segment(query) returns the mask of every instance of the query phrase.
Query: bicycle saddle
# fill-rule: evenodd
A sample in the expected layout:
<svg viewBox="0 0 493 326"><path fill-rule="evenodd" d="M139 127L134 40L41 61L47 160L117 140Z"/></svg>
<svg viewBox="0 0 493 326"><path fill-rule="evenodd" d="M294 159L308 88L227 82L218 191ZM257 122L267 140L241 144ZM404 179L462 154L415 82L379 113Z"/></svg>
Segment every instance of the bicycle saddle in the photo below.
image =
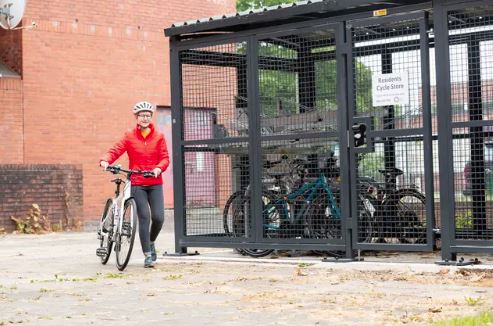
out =
<svg viewBox="0 0 493 326"><path fill-rule="evenodd" d="M385 175L398 176L403 174L403 171L399 169L394 167L395 168L389 168L377 170L381 173Z"/></svg>

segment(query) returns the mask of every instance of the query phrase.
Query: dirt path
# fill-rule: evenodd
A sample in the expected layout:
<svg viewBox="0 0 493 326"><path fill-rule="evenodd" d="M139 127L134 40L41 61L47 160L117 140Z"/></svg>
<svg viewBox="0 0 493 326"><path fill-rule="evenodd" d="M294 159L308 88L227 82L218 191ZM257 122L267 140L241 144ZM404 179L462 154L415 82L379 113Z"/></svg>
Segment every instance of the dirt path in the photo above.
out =
<svg viewBox="0 0 493 326"><path fill-rule="evenodd" d="M384 263L374 262L346 263L323 263L317 258L251 260L238 258L229 250L215 249L205 250L201 256L186 258L160 258L155 269L142 269L142 256L137 249L125 273L118 273L112 258L107 266L102 266L95 255L95 236L91 233L63 233L38 236L5 236L0 239L0 326L14 323L36 325L114 325L179 325L250 325L254 324L269 325L426 325L433 321L493 310L493 265L480 265L473 268L443 267L432 264ZM168 235L164 235L159 247L172 249Z"/></svg>

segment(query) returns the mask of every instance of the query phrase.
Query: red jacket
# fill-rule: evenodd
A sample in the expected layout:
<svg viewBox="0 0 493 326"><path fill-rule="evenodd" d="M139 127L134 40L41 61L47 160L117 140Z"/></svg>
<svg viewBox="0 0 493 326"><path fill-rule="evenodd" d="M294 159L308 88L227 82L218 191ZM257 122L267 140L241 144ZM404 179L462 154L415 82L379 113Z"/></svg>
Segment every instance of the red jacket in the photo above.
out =
<svg viewBox="0 0 493 326"><path fill-rule="evenodd" d="M169 167L169 157L165 140L163 134L155 129L153 124L149 124L151 131L144 139L138 126L133 129L126 132L121 140L114 145L101 159L111 164L117 160L126 151L129 158L129 169L135 170L150 171L157 167L164 171ZM144 178L141 174L132 174L131 179L132 185L145 186L158 185L163 183L162 176L148 178Z"/></svg>

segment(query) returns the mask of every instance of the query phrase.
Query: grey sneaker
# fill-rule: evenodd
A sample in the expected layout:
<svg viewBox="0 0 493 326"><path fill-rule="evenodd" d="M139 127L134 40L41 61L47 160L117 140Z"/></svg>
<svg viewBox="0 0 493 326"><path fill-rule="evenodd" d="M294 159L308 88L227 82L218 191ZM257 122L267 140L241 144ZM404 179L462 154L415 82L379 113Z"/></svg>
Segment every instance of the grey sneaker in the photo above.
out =
<svg viewBox="0 0 493 326"><path fill-rule="evenodd" d="M151 243L150 246L152 260L154 263L157 259L157 255L155 245L154 243Z"/></svg>
<svg viewBox="0 0 493 326"><path fill-rule="evenodd" d="M152 259L152 256L150 255L145 255L144 266L146 268L150 268L154 267L154 263Z"/></svg>

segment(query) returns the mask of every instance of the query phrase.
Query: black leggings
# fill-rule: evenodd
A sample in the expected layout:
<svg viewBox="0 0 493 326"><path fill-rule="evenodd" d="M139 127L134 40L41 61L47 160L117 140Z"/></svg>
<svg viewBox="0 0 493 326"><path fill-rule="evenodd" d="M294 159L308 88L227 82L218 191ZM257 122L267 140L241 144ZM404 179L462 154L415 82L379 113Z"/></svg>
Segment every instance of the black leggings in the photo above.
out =
<svg viewBox="0 0 493 326"><path fill-rule="evenodd" d="M150 242L154 242L159 234L164 222L164 210L163 189L162 185L156 185L154 186L132 186L131 191L137 205L137 210L139 221L139 233L142 249L144 253L150 252Z"/></svg>

